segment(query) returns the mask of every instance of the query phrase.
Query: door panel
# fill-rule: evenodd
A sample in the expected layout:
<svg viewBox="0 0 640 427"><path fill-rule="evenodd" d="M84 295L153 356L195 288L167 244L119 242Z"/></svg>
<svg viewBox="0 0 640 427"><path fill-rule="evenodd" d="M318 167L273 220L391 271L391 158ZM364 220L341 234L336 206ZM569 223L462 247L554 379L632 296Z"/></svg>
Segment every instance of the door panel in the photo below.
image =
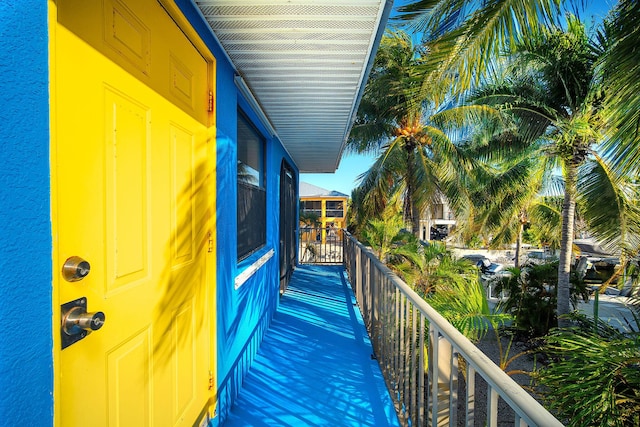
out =
<svg viewBox="0 0 640 427"><path fill-rule="evenodd" d="M280 219L279 223L280 231L280 258L279 262L280 266L280 294L285 292L294 269L295 269L295 263L296 237L295 238L296 224L297 202L295 196L296 180L291 167L283 160L280 172Z"/></svg>
<svg viewBox="0 0 640 427"><path fill-rule="evenodd" d="M104 311L106 319L103 327L65 349L60 349L60 336L56 333L56 424L66 426L161 426L194 425L211 407L215 391L210 384L213 366L214 306L214 183L211 114L208 110L212 62L205 59L157 2L149 0L124 3L116 0L58 0L52 72L52 156L54 259L56 272L70 256L79 256L91 263L90 273L78 282L66 282L59 273L54 278L54 314L60 319L60 305L85 296L88 311Z"/></svg>
<svg viewBox="0 0 640 427"><path fill-rule="evenodd" d="M128 286L149 275L148 260L148 198L151 194L147 181L148 166L147 161L148 144L151 138L149 124L151 113L150 108L137 104L134 100L117 93L108 87L104 89L105 103L104 107L105 117L105 206L106 212L113 215L105 215L106 273L106 293L111 293Z"/></svg>
<svg viewBox="0 0 640 427"><path fill-rule="evenodd" d="M148 361L151 360L150 347L150 329L146 329L124 341L106 353L107 367L107 402L114 402L115 404L108 405L108 425L115 426L148 426L152 404L151 399L153 393L151 379L152 375ZM139 398L127 400L119 398L130 394ZM68 425L68 417L63 414L62 425Z"/></svg>

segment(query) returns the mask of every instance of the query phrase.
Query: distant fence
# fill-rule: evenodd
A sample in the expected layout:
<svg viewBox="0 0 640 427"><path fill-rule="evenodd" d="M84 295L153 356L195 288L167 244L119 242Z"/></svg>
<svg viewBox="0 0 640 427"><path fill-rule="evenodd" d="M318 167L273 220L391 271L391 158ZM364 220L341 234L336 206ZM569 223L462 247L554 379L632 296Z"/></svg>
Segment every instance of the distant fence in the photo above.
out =
<svg viewBox="0 0 640 427"><path fill-rule="evenodd" d="M298 259L300 264L342 264L343 260L343 242L344 234L342 229L331 227L301 227L298 250Z"/></svg>

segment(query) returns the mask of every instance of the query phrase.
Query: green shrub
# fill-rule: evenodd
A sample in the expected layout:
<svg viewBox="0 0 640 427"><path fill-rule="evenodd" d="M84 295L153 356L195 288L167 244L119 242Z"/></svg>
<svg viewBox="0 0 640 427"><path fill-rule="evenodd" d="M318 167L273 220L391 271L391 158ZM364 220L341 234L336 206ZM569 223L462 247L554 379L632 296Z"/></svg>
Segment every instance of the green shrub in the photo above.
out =
<svg viewBox="0 0 640 427"><path fill-rule="evenodd" d="M541 349L549 358L550 362L547 367L537 371L536 377L547 407L556 413L559 419L568 426L575 427L591 426L634 427L640 426L640 333L624 334L601 322L594 329L594 320L574 313L572 320L577 327L567 330L555 330L545 337L546 345Z"/></svg>
<svg viewBox="0 0 640 427"><path fill-rule="evenodd" d="M518 268L510 269L512 275L502 277L496 281L496 293L504 293L509 296L501 302L501 310L514 316L514 326L516 330L531 338L545 336L552 328L557 326L557 317L556 313L557 301L558 261L539 265L528 264L519 269ZM572 276L571 299L574 308L580 298L587 300L588 296L586 285Z"/></svg>

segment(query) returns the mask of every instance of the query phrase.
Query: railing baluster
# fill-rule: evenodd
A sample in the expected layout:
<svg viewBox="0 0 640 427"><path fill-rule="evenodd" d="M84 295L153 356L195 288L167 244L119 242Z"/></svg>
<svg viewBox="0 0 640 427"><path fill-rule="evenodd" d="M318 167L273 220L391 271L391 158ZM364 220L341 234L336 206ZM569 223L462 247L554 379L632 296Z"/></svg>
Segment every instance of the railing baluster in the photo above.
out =
<svg viewBox="0 0 640 427"><path fill-rule="evenodd" d="M380 336L381 332L380 313L380 302L382 297L381 293L381 289L382 285L379 278L379 272L374 268L372 271L372 285L374 289L373 304L373 321L375 328L376 356L380 349Z"/></svg>
<svg viewBox="0 0 640 427"><path fill-rule="evenodd" d="M418 315L419 315L418 311L415 307L411 307L412 330L411 339L411 369L410 367L411 374L411 390L410 399L411 415L412 419L417 419L417 386L416 382L417 360L417 344L418 338L417 333Z"/></svg>
<svg viewBox="0 0 640 427"><path fill-rule="evenodd" d="M458 355L456 351L452 349L451 355L450 366L449 391L449 425L453 426L457 426L457 414L458 392Z"/></svg>
<svg viewBox="0 0 640 427"><path fill-rule="evenodd" d="M362 279L363 270L362 265L363 251L358 249L355 261L355 266L356 270L355 274L356 282L356 294L358 303L362 307Z"/></svg>
<svg viewBox="0 0 640 427"><path fill-rule="evenodd" d="M420 312L420 331L418 357L419 362L418 373L418 416L416 426L423 426L425 423L425 406L426 404L425 399L426 395L425 388L425 346L425 316Z"/></svg>
<svg viewBox="0 0 640 427"><path fill-rule="evenodd" d="M333 228L329 229L318 227L301 227L299 231L298 260L300 264L337 264L342 263L346 266L345 250L348 246L344 244L346 235L344 230Z"/></svg>
<svg viewBox="0 0 640 427"><path fill-rule="evenodd" d="M399 369L400 348L399 347L401 331L400 297L401 293L397 288L394 293L395 294L394 303L394 324L393 347L393 376L395 388L394 391L394 398L399 400L398 396L400 392Z"/></svg>
<svg viewBox="0 0 640 427"><path fill-rule="evenodd" d="M365 284L365 291L367 298L368 322L370 326L373 321L373 294L374 290L373 281L372 274L373 276L373 265L370 259L367 259L367 274Z"/></svg>
<svg viewBox="0 0 640 427"><path fill-rule="evenodd" d="M373 319L373 298L374 298L373 294L374 290L373 281L372 274L373 276L373 264L369 258L367 260L367 272L366 287L365 291L367 296L367 306L369 318L369 323L371 323Z"/></svg>
<svg viewBox="0 0 640 427"><path fill-rule="evenodd" d="M476 373L475 370L471 364L467 362L466 365L466 425L470 427L474 427L475 407L475 377Z"/></svg>
<svg viewBox="0 0 640 427"><path fill-rule="evenodd" d="M386 282L382 276L378 271L377 278L379 289L380 294L377 303L378 307L379 325L378 332L379 352L378 356L380 361L382 362L384 357L386 338L386 325L387 321L386 316L387 309Z"/></svg>
<svg viewBox="0 0 640 427"><path fill-rule="evenodd" d="M405 301L405 296L401 294L400 297L400 302L399 306L400 316L398 350L398 368L399 388L399 399L403 407L403 411L405 410L404 405L404 388L405 384L404 371L404 358L405 326L405 316L406 316L404 299Z"/></svg>
<svg viewBox="0 0 640 427"><path fill-rule="evenodd" d="M383 336L383 354L381 355L384 362L384 368L388 386L392 387L389 381L390 375L390 369L392 354L391 340L392 338L392 305L393 301L390 294L389 282L384 277L383 280L385 292L384 304L385 308Z"/></svg>
<svg viewBox="0 0 640 427"><path fill-rule="evenodd" d="M497 427L497 422L498 400L498 394L492 386L488 384L487 400L488 398L487 409L487 427Z"/></svg>
<svg viewBox="0 0 640 427"><path fill-rule="evenodd" d="M438 393L439 383L438 379L439 375L439 333L433 324L430 324L429 344L429 373L428 375L431 386L430 402L431 422L432 427L438 427L439 404Z"/></svg>
<svg viewBox="0 0 640 427"><path fill-rule="evenodd" d="M410 391L411 383L411 335L410 331L411 321L411 303L409 299L405 297L405 322L404 326L405 330L403 356L404 354L404 372L403 376L404 386L404 396L403 400L405 405L405 409L408 415L411 416L411 395Z"/></svg>

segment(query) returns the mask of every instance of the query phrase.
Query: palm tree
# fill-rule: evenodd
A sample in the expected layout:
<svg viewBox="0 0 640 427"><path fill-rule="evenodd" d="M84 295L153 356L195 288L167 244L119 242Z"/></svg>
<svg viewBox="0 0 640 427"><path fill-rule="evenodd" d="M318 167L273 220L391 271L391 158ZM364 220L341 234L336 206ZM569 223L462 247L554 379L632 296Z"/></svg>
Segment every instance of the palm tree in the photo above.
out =
<svg viewBox="0 0 640 427"><path fill-rule="evenodd" d="M620 263L621 267L614 276L616 278L627 270L632 268L633 259L637 257L640 251L640 206L638 202L640 198L640 187L637 176L630 175L623 170L614 168L611 161L605 161L596 154L594 159L586 163L582 170L579 182L580 191L578 200L582 208L582 213L590 231L608 248L615 248L620 254Z"/></svg>
<svg viewBox="0 0 640 427"><path fill-rule="evenodd" d="M562 179L554 174L555 161L552 157L541 155L539 146L528 142L519 136L513 128L514 122L505 129L493 129L492 133L486 138L487 129L481 124L478 132L472 140L472 146L466 148L468 154L476 159L473 179L470 183L470 200L474 206L470 214L459 223L459 231L464 232L468 229L474 231L481 230L490 236L489 247L502 247L515 243L515 267L519 268L525 227L535 231L539 241L554 250L560 248L561 216L561 201L558 196L562 194L563 188ZM476 97L494 96L496 86L478 90ZM510 83L504 83L506 90Z"/></svg>
<svg viewBox="0 0 640 427"><path fill-rule="evenodd" d="M598 167L605 171L610 183L616 183L630 172L637 173L640 162L640 149L640 70L638 66L637 47L640 37L640 4L633 0L620 0L606 22L605 29L599 36L603 49L599 52L606 96L598 100L593 97L599 94L588 84L577 80L561 82L555 89L564 87L576 89L580 86L587 90L589 103L594 108L601 102L604 108L597 108L599 114L594 116L594 109L574 109L585 105L573 104L568 117L554 117L555 128L562 137L556 140L557 153L565 156L559 165L568 179L565 193L563 231L564 258L560 268L567 270L570 257L568 241L573 224L565 220L575 214L577 170L596 137L593 133L594 121L604 119L609 136L600 147L611 167ZM405 14L400 19L411 21L413 28L425 33L425 39L432 40L427 47L429 55L423 63L424 84L420 88L427 88L435 78L450 84L455 93L459 93L485 78L501 52L510 49L517 41L539 40L540 26L550 26L557 21L562 4L578 7L585 3L559 0L490 1L479 4L463 0L419 0L399 9ZM619 208L614 215L616 226L604 231L604 235L611 237L613 230L627 229L626 236L630 236L629 221L621 220L630 210L628 193L613 191L615 206ZM565 305L567 292L564 286L569 274L566 270L561 276L563 293L559 303ZM596 215L595 225L607 223ZM584 142L580 148L579 139Z"/></svg>
<svg viewBox="0 0 640 427"><path fill-rule="evenodd" d="M558 168L562 174L564 185L564 198L562 212L562 228L558 277L558 319L570 311L569 286L576 204L578 193L579 170L589 159L595 161L603 159L594 156L596 145L601 139L599 132L601 127L600 106L600 89L596 67L599 51L589 40L583 26L575 17L568 16L566 32L559 27L540 30L515 45L510 51L513 58L510 78L501 84L483 87L477 102L483 102L494 106L510 116L521 137L537 150L534 158L547 159L546 168Z"/></svg>
<svg viewBox="0 0 640 427"><path fill-rule="evenodd" d="M531 223L532 219L539 218L541 214L549 212L549 206L541 194L547 182L555 182L549 175L548 158L536 156L537 146L527 145L513 130L498 130L497 135L491 135L488 141L479 136L486 135L486 130L481 125L479 134L473 139L472 146L468 150L477 160L471 184L470 199L475 207L472 212L461 224L461 229L484 230L485 234L491 235L489 247L502 247L515 242L515 268L519 267L520 254L525 226Z"/></svg>
<svg viewBox="0 0 640 427"><path fill-rule="evenodd" d="M366 226L363 228L362 235L363 240L373 248L378 258L383 262L387 263L389 255L393 254L394 244L402 239L401 231L403 227L403 222L401 216L397 207L399 198L395 197L385 208L378 218L373 218L367 221Z"/></svg>
<svg viewBox="0 0 640 427"><path fill-rule="evenodd" d="M410 224L414 234L418 236L420 215L429 203L438 201L445 190L445 183L454 181L446 178L453 170L457 173L468 168L465 157L447 136L441 122L447 116L445 111L429 114L439 106L427 99L417 100L412 98L416 85L421 84L415 68L425 59L420 46L414 46L406 33L399 31L388 31L382 39L347 146L349 150L357 152L377 152L379 156L370 169L361 176L361 183L358 188L359 200L366 212L381 212L390 198L399 194L403 202L402 210L406 222Z"/></svg>
<svg viewBox="0 0 640 427"><path fill-rule="evenodd" d="M470 339L477 342L491 329L496 329L512 318L508 314L493 311L489 306L486 291L480 281L477 267L468 260L463 258L454 258L442 243L436 241L420 249L418 257L412 259L415 270L411 279L415 290L424 297L426 301L448 320L462 333Z"/></svg>
<svg viewBox="0 0 640 427"><path fill-rule="evenodd" d="M561 244L562 210L563 197L559 196L540 196L535 199L534 205L529 208L528 215L530 220L528 229L529 239L538 244L547 247L554 252L559 249ZM575 223L581 222L579 219Z"/></svg>
<svg viewBox="0 0 640 427"><path fill-rule="evenodd" d="M579 326L571 330L556 330L545 337L544 352L551 356L549 364L538 371L536 376L544 398L549 408L557 413L558 418L565 421L567 426L638 426L640 422L640 373L637 366L640 362L640 338L637 305L637 300L634 305L636 324L631 326L631 332L623 333L611 326L599 322L595 328L593 319L576 316L575 323Z"/></svg>
<svg viewBox="0 0 640 427"><path fill-rule="evenodd" d="M568 16L566 32L558 27L540 30L535 36L516 44L511 51L513 61L509 78L500 84L484 86L476 100L490 104L510 116L522 139L532 143L531 148L535 149L532 159L546 159L546 170L561 170L563 181L562 228L560 244L560 263L558 269L558 315L561 326L565 326L562 316L569 312L569 283L577 202L582 202L584 215L593 232L620 246L626 245L627 250L637 253L640 218L637 207L638 191L627 175L615 172L609 166L609 159L599 155L600 132L604 125L602 110L603 94L597 66L605 45L589 41L583 25L574 17ZM602 196L609 196L610 203L604 205Z"/></svg>

